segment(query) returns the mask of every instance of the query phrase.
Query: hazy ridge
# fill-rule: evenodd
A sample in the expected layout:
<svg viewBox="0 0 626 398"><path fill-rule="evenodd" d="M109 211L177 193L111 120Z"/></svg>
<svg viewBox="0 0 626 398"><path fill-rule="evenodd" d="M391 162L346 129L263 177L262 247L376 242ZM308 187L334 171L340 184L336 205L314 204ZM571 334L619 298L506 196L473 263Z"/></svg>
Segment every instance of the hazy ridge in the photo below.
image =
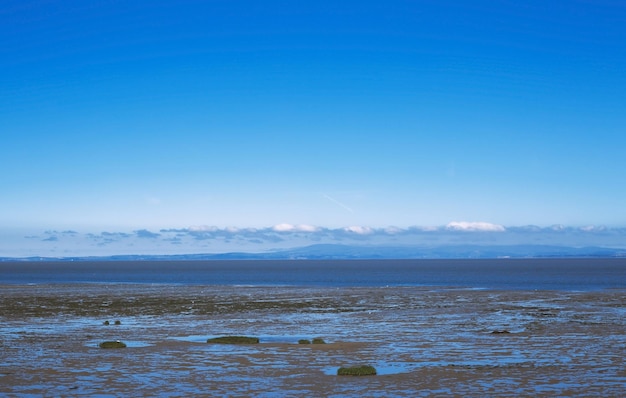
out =
<svg viewBox="0 0 626 398"><path fill-rule="evenodd" d="M539 258L596 257L601 258L626 257L626 250L622 249L599 247L575 247L544 245L508 245L504 246L464 245L450 245L434 247L394 246L368 246L350 245L318 244L298 248L260 252L237 252L164 255L142 254L99 256L35 257L0 257L0 261L87 261L91 260L110 261L176 261L221 260L229 259L238 260L327 259L465 259L474 258L478 259L499 258Z"/></svg>

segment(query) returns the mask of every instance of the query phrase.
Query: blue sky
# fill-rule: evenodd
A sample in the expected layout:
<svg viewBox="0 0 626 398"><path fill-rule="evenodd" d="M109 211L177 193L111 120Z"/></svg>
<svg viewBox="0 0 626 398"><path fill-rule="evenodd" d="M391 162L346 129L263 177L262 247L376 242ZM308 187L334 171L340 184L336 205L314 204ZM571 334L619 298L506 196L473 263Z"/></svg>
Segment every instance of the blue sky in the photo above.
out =
<svg viewBox="0 0 626 398"><path fill-rule="evenodd" d="M0 226L4 252L49 252L45 231L73 231L86 237L97 234L216 228L268 230L284 224L338 231L350 227L379 229L463 225L527 226L605 227L618 230L626 226L626 73L626 5L620 1L319 1L315 2L257 1L25 1L4 1L0 7ZM62 247L66 253L78 248L78 241Z"/></svg>

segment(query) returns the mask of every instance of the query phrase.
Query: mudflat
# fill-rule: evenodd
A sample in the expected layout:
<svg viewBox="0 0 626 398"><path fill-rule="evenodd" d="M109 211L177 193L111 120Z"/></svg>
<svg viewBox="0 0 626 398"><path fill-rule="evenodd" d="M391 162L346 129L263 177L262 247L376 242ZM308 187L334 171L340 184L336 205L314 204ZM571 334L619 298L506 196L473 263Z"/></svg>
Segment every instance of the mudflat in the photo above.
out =
<svg viewBox="0 0 626 398"><path fill-rule="evenodd" d="M11 396L169 396L276 397L323 396L410 397L436 395L463 396L626 396L626 291L621 289L580 292L565 291L479 290L457 288L401 287L283 287L117 284L0 285L0 394ZM208 344L207 339L224 336L258 336L259 344ZM369 365L377 369L376 376L336 376L339 367ZM101 342L120 340L126 348L100 349ZM326 344L298 344L299 340L321 338Z"/></svg>

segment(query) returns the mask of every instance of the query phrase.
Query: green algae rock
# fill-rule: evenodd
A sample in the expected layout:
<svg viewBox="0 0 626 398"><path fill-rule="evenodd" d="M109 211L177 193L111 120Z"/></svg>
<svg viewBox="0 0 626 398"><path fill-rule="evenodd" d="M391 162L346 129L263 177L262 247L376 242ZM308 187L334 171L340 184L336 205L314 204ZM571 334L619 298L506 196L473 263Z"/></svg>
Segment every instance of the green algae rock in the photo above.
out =
<svg viewBox="0 0 626 398"><path fill-rule="evenodd" d="M312 340L312 344L326 344L326 342L321 338L315 338Z"/></svg>
<svg viewBox="0 0 626 398"><path fill-rule="evenodd" d="M238 336L224 336L222 337L211 338L207 340L207 343L226 344L258 344L260 339L256 337Z"/></svg>
<svg viewBox="0 0 626 398"><path fill-rule="evenodd" d="M109 349L110 348L125 348L127 347L126 344L118 340L119 341L108 341L100 343L99 346L101 348Z"/></svg>
<svg viewBox="0 0 626 398"><path fill-rule="evenodd" d="M369 376L377 374L376 370L373 366L365 365L350 367L340 367L337 372L337 376Z"/></svg>
<svg viewBox="0 0 626 398"><path fill-rule="evenodd" d="M300 339L299 341L298 339L298 344L311 344L311 341L307 339Z"/></svg>

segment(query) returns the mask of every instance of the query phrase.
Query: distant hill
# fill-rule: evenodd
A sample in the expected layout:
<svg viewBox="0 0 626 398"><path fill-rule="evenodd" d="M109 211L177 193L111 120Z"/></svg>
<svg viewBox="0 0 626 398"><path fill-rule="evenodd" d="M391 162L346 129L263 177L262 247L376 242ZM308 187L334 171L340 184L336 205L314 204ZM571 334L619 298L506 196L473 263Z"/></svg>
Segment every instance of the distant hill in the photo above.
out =
<svg viewBox="0 0 626 398"><path fill-rule="evenodd" d="M401 246L367 246L349 245L319 244L304 247L255 253L237 252L213 254L141 255L127 255L71 257L34 257L22 258L0 257L0 261L177 261L212 260L246 260L317 259L426 259L509 258L532 258L603 257L626 257L626 249L620 249L597 247L584 247L580 248L561 246L531 245L492 246L472 245L449 245L433 247Z"/></svg>

